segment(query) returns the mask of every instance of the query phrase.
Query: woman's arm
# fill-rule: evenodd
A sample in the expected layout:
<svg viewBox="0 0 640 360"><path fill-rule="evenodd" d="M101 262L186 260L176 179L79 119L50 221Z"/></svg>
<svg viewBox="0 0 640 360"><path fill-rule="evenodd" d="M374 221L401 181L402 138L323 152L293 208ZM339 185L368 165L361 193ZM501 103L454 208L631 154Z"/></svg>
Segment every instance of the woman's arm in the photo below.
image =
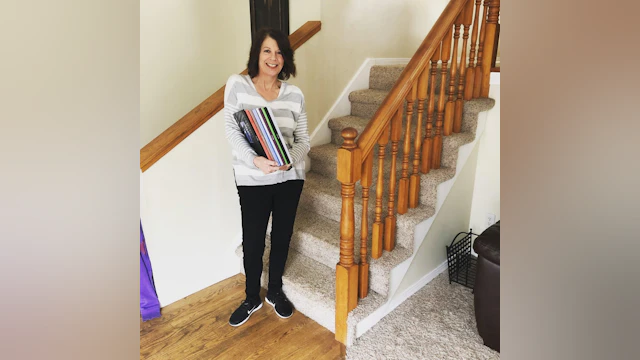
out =
<svg viewBox="0 0 640 360"><path fill-rule="evenodd" d="M293 133L294 139L294 143L291 149L290 148L290 153L293 159L292 163L294 164L304 159L310 149L310 137L308 131L307 116L305 103L304 96L302 96L301 105L301 110L299 115L296 120L296 127Z"/></svg>

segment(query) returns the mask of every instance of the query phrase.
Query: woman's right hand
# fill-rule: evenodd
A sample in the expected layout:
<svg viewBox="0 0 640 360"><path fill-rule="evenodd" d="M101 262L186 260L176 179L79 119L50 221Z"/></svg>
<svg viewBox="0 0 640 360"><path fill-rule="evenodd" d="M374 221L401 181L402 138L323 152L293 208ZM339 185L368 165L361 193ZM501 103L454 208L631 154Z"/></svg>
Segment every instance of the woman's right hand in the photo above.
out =
<svg viewBox="0 0 640 360"><path fill-rule="evenodd" d="M269 174L274 172L278 170L280 168L279 167L275 161L273 161L261 156L259 156L254 158L253 162L255 166L259 168L264 174Z"/></svg>

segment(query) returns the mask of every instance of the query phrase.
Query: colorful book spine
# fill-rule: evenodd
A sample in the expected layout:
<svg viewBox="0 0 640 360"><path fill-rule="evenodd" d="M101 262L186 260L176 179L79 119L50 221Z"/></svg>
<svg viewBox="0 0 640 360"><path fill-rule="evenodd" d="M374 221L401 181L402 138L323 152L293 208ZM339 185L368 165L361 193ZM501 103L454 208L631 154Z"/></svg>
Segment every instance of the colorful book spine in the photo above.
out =
<svg viewBox="0 0 640 360"><path fill-rule="evenodd" d="M265 141L264 137L260 128L253 117L253 116L249 110L244 110L257 136L260 143L265 154L268 159L273 161L274 159L269 150L269 148Z"/></svg>
<svg viewBox="0 0 640 360"><path fill-rule="evenodd" d="M283 147L283 152L287 159L287 164L292 164L293 161L288 148L286 141L283 140L284 138L279 128L277 121L273 112L270 108L266 108L267 112L267 114L271 119L273 123Z"/></svg>
<svg viewBox="0 0 640 360"><path fill-rule="evenodd" d="M260 122L264 130L265 134L265 138L266 138L273 156L274 156L274 162L275 160L279 167L284 165L283 161L279 154L275 140L275 139L270 130L266 120L260 109L253 109L252 112L255 118L260 120Z"/></svg>
<svg viewBox="0 0 640 360"><path fill-rule="evenodd" d="M264 107L259 110L262 112L266 122L267 122L269 129L272 135L279 155L283 162L280 166L285 165L290 163L284 152L282 142L279 137L277 131L275 130L275 126L272 122Z"/></svg>

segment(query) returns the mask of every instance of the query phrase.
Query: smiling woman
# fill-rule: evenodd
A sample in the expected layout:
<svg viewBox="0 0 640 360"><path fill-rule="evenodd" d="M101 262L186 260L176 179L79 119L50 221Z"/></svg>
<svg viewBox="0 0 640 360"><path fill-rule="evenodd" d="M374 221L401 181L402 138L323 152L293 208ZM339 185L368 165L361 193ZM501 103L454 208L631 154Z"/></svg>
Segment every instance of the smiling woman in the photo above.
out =
<svg viewBox="0 0 640 360"><path fill-rule="evenodd" d="M293 313L293 307L282 291L282 279L298 204L305 180L305 156L310 150L310 139L307 126L307 118L303 93L299 88L285 81L295 75L294 52L286 35L275 29L263 29L257 33L251 48L248 63L248 75L232 75L227 81L224 98L225 133L232 149L234 173L240 201L242 218L244 265L246 277L245 290L246 298L230 318L229 325L236 326L244 324L254 312L262 307L262 301L259 295L265 245L265 238L268 221L272 215L271 247L269 265L269 279L266 300L281 318L289 318ZM291 164L280 166L274 161L258 155L248 143L234 116L238 111L254 109L268 107L278 131L291 156Z"/></svg>

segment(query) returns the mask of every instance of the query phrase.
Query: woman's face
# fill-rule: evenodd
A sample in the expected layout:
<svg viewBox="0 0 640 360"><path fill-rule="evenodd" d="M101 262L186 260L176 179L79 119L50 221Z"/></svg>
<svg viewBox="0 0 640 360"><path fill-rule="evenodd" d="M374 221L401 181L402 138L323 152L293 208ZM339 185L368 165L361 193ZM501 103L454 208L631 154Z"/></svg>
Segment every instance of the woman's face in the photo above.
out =
<svg viewBox="0 0 640 360"><path fill-rule="evenodd" d="M259 61L259 74L262 75L277 77L282 69L284 63L284 59L276 41L270 37L267 36L263 42L261 47Z"/></svg>

